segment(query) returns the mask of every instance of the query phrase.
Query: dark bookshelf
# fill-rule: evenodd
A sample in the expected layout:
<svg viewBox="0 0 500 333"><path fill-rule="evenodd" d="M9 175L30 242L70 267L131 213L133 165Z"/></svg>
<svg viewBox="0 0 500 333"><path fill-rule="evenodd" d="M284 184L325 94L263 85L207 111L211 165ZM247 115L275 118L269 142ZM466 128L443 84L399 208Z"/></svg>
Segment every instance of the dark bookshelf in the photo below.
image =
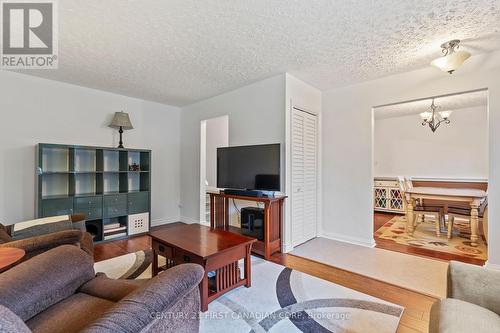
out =
<svg viewBox="0 0 500 333"><path fill-rule="evenodd" d="M92 233L97 243L106 239L118 239L128 237L131 232L127 227L129 216L137 214L147 214L148 218L147 229L142 232L149 232L150 224L151 198L151 151L143 149L127 149L102 147L39 143L37 147L37 191L36 210L38 218L51 216L82 213L86 215L87 230ZM110 231L106 238L106 229Z"/></svg>

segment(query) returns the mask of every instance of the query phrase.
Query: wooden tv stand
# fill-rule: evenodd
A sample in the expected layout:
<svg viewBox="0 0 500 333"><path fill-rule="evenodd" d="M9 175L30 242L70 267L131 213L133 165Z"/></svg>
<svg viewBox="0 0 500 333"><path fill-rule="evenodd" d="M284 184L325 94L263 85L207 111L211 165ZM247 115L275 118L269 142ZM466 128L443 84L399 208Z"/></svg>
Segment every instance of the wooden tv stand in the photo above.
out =
<svg viewBox="0 0 500 333"><path fill-rule="evenodd" d="M258 202L264 203L264 241L257 240L252 247L252 252L263 256L266 260L270 259L271 255L277 252L281 252L281 227L283 219L283 203L287 196L265 197L258 197L235 195L208 192L210 196L210 224L211 228L231 231L229 212L229 203L231 199Z"/></svg>

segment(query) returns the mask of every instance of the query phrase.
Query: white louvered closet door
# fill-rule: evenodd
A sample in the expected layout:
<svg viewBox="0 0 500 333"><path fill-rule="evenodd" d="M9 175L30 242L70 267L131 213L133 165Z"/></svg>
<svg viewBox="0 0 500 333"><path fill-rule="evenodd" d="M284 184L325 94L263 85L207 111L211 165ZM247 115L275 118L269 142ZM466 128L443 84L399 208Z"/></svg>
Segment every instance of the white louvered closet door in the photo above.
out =
<svg viewBox="0 0 500 333"><path fill-rule="evenodd" d="M296 246L306 241L316 237L317 195L317 116L294 108L292 111L291 152L292 162L291 169L292 189L291 206L292 234L292 246Z"/></svg>

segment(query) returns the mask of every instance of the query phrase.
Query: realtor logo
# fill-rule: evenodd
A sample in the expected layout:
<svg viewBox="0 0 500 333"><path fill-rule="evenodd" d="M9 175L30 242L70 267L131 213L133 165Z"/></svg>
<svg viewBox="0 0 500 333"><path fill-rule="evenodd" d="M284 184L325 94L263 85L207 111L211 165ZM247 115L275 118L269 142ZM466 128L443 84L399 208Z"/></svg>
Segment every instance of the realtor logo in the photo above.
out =
<svg viewBox="0 0 500 333"><path fill-rule="evenodd" d="M54 1L25 2L19 1L1 1L2 30L1 67L5 69L53 69L57 68L57 24L56 7Z"/></svg>

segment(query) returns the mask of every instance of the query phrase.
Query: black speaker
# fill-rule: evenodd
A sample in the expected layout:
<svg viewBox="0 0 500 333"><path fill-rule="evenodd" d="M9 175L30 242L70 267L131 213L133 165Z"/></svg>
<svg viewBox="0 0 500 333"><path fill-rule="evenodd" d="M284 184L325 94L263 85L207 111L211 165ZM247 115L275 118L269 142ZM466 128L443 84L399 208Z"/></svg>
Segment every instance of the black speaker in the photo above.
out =
<svg viewBox="0 0 500 333"><path fill-rule="evenodd" d="M86 221L86 228L87 232L91 234L94 242L100 241L104 240L103 239L102 220L95 220L91 221Z"/></svg>
<svg viewBox="0 0 500 333"><path fill-rule="evenodd" d="M247 236L253 237L259 240L264 240L264 209L256 207L246 207L241 209L241 233Z"/></svg>

